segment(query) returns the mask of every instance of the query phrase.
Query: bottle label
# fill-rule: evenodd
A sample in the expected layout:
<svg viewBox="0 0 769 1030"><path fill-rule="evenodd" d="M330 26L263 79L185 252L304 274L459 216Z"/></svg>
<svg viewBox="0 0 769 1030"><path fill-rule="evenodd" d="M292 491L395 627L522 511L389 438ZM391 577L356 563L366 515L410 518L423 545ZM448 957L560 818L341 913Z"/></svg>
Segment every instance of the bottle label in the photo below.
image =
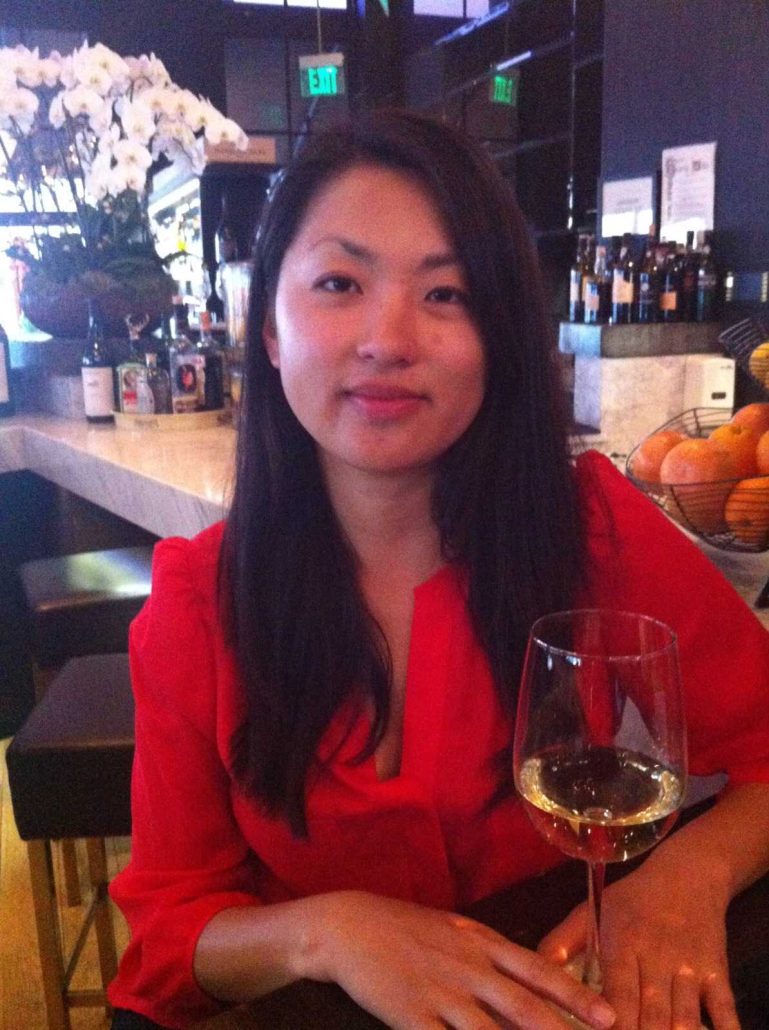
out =
<svg viewBox="0 0 769 1030"><path fill-rule="evenodd" d="M613 283L612 298L613 303L618 304L632 304L634 292L633 289L633 283L625 280L621 272L617 271L614 275Z"/></svg>
<svg viewBox="0 0 769 1030"><path fill-rule="evenodd" d="M588 283L588 288L584 299L586 311L593 312L598 312L600 307L600 299L599 286L597 282L593 280Z"/></svg>
<svg viewBox="0 0 769 1030"><path fill-rule="evenodd" d="M570 303L578 303L580 299L580 295L581 275L578 273L571 273L570 286Z"/></svg>
<svg viewBox="0 0 769 1030"><path fill-rule="evenodd" d="M6 345L0 337L0 404L7 404L10 400L10 390L7 373L4 349Z"/></svg>
<svg viewBox="0 0 769 1030"><path fill-rule="evenodd" d="M135 362L127 362L118 366L119 402L121 412L129 414L154 414L154 398L147 382L147 371L146 367Z"/></svg>
<svg viewBox="0 0 769 1030"><path fill-rule="evenodd" d="M677 300L678 296L677 291L671 291L667 292L661 292L659 304L661 310L668 311L673 311L677 309Z"/></svg>
<svg viewBox="0 0 769 1030"><path fill-rule="evenodd" d="M708 273L706 274L700 274L698 282L698 288L701 290L715 290L717 283L717 279L716 274Z"/></svg>
<svg viewBox="0 0 769 1030"><path fill-rule="evenodd" d="M582 299L583 303L586 303L589 294L592 288L595 283L595 279L591 276L587 276L583 278L582 291Z"/></svg>
<svg viewBox="0 0 769 1030"><path fill-rule="evenodd" d="M170 351L170 368L172 403L173 412L183 414L205 409L205 355L184 351Z"/></svg>
<svg viewBox="0 0 769 1030"><path fill-rule="evenodd" d="M114 408L113 381L112 369L108 367L82 368L82 377L85 413L88 417L103 417L112 415Z"/></svg>

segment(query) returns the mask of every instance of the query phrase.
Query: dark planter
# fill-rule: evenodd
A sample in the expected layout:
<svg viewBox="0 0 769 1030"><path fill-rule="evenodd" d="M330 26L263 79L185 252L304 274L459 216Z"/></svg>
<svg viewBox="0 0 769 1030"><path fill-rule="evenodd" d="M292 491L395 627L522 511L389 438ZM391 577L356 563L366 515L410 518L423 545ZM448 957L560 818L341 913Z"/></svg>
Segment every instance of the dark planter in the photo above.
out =
<svg viewBox="0 0 769 1030"><path fill-rule="evenodd" d="M21 301L24 312L29 321L41 331L55 337L68 338L85 338L88 330L88 295L77 283L64 286L55 286L44 293L30 290L22 291ZM149 294L141 306L141 311L118 294L110 294L100 298L99 302L105 321L105 332L106 336L123 337L128 335L124 317L130 314L141 315L147 313L150 317L149 329L157 328L163 310L170 306L169 300L157 294Z"/></svg>

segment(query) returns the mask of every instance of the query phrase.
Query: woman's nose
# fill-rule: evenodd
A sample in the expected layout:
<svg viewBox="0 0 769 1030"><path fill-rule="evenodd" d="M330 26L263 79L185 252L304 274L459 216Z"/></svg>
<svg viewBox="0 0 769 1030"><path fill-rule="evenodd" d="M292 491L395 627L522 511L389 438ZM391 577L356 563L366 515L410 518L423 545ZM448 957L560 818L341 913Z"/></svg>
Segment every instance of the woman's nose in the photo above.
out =
<svg viewBox="0 0 769 1030"><path fill-rule="evenodd" d="M357 349L360 357L386 364L407 364L413 362L416 348L417 316L411 299L403 291L393 290L373 303L366 319Z"/></svg>

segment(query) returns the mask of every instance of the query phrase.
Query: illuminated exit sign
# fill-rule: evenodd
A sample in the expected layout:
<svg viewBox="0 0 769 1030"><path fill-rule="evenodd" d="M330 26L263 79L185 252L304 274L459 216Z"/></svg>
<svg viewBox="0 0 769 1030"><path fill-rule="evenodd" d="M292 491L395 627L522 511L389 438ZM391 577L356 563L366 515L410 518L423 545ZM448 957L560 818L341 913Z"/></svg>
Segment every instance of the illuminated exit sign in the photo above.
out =
<svg viewBox="0 0 769 1030"><path fill-rule="evenodd" d="M510 106L517 106L518 84L518 71L512 72L497 72L493 74L490 81L489 96L490 102L504 104Z"/></svg>
<svg viewBox="0 0 769 1030"><path fill-rule="evenodd" d="M301 95L306 98L322 96L340 96L345 94L344 55L340 53L329 53L303 56L299 57Z"/></svg>

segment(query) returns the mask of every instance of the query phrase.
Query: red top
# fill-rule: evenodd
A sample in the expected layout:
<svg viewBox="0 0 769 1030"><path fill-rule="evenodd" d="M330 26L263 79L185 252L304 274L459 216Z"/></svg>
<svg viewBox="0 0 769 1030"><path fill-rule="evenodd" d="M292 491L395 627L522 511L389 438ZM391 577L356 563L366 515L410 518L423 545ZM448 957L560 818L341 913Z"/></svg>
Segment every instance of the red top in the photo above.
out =
<svg viewBox="0 0 769 1030"><path fill-rule="evenodd" d="M216 567L223 525L217 524L190 541L174 537L155 546L152 595L131 628L131 668L136 701L136 754L133 775L132 862L112 883L111 894L128 919L133 936L108 995L113 1005L134 1010L168 1027L183 1028L222 1007L197 987L191 967L198 935L214 914L227 907L268 903L339 889L359 889L448 909L460 907L557 863L562 857L538 836L514 797L483 817L479 811L497 784L488 760L511 739L511 727L497 700L485 657L473 634L456 570L446 566L416 590L408 669L401 773L380 783L373 756L360 766L346 764L366 739L369 721L361 715L333 764L307 791L310 841L294 840L287 826L242 797L228 774L229 740L244 711L232 655L226 649L215 616ZM678 632L689 730L690 771L702 775L726 770L731 784L769 780L769 635L713 565L605 458L591 452L577 460L577 476L585 503L593 584L581 600L594 606L641 612L662 619ZM332 721L320 749L327 754L346 726L344 710ZM607 509L615 526L611 536Z"/></svg>

